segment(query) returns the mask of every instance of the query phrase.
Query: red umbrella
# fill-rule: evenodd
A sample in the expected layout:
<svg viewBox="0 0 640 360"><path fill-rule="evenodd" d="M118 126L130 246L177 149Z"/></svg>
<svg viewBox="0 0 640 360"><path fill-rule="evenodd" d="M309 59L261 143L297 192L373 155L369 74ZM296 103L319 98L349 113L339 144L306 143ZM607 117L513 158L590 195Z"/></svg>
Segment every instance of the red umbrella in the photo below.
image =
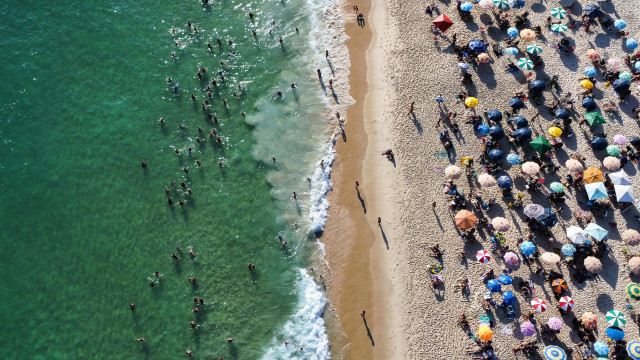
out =
<svg viewBox="0 0 640 360"><path fill-rule="evenodd" d="M433 20L432 22L437 28L443 32L446 32L447 29L453 25L453 23L446 15L442 14Z"/></svg>

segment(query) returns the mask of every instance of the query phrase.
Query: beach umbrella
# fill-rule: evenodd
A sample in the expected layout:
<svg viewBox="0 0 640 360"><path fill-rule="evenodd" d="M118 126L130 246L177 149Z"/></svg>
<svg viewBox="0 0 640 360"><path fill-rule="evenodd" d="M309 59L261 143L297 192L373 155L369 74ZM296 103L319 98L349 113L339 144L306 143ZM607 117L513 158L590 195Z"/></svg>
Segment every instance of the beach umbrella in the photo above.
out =
<svg viewBox="0 0 640 360"><path fill-rule="evenodd" d="M533 30L529 29L524 29L520 31L520 37L525 40L530 41L535 39L536 38L536 34Z"/></svg>
<svg viewBox="0 0 640 360"><path fill-rule="evenodd" d="M640 148L640 137L636 136L632 136L634 137L631 137L629 142L635 147L638 148Z"/></svg>
<svg viewBox="0 0 640 360"><path fill-rule="evenodd" d="M626 28L627 24L624 20L620 19L619 19L614 22L614 27L619 30Z"/></svg>
<svg viewBox="0 0 640 360"><path fill-rule="evenodd" d="M508 8L508 4L507 0L493 0L494 5L499 9L502 10Z"/></svg>
<svg viewBox="0 0 640 360"><path fill-rule="evenodd" d="M553 281L551 286L554 292L560 294L568 289L565 279L559 278Z"/></svg>
<svg viewBox="0 0 640 360"><path fill-rule="evenodd" d="M485 174L480 175L478 178L478 182L481 186L486 187L491 187L496 185L497 183L495 179L495 178L490 175L485 173Z"/></svg>
<svg viewBox="0 0 640 360"><path fill-rule="evenodd" d="M607 356L609 352L609 347L605 343L601 341L596 341L598 342L594 343L594 351L599 355L603 356Z"/></svg>
<svg viewBox="0 0 640 360"><path fill-rule="evenodd" d="M561 260L559 256L556 254L552 252L544 252L546 253L542 254L540 258L544 261L551 264L556 264Z"/></svg>
<svg viewBox="0 0 640 360"><path fill-rule="evenodd" d="M532 135L532 130L529 128L523 128L516 130L513 134L513 136L517 137L520 141L527 141L531 139Z"/></svg>
<svg viewBox="0 0 640 360"><path fill-rule="evenodd" d="M510 225L507 219L503 217L496 217L491 220L491 224L496 231L501 232L505 232L509 230L510 226Z"/></svg>
<svg viewBox="0 0 640 360"><path fill-rule="evenodd" d="M556 346L546 346L543 352L546 360L566 360L567 358L566 353L560 347ZM562 324L561 321L560 324ZM558 318L553 318L556 319Z"/></svg>
<svg viewBox="0 0 640 360"><path fill-rule="evenodd" d="M551 330L558 331L562 329L563 325L563 321L560 319L556 317L552 317L548 320L547 324Z"/></svg>
<svg viewBox="0 0 640 360"><path fill-rule="evenodd" d="M508 4L511 8L515 9L519 9L524 7L525 5L525 1L523 0L508 0Z"/></svg>
<svg viewBox="0 0 640 360"><path fill-rule="evenodd" d="M537 163L533 162L526 162L520 167L522 168L522 172L526 174L531 176L539 172L540 171L540 167Z"/></svg>
<svg viewBox="0 0 640 360"><path fill-rule="evenodd" d="M588 89L592 89L593 87L593 83L590 81L586 79L584 79L580 81L580 84L583 88Z"/></svg>
<svg viewBox="0 0 640 360"><path fill-rule="evenodd" d="M477 129L478 132L483 135L487 135L488 134L490 129L488 125L482 124L480 124Z"/></svg>
<svg viewBox="0 0 640 360"><path fill-rule="evenodd" d="M590 223L585 227L584 232L595 239L595 240L600 241L604 239L608 236L608 231L603 228L595 223L591 222L593 223Z"/></svg>
<svg viewBox="0 0 640 360"><path fill-rule="evenodd" d="M525 106L524 102L519 98L517 97L513 97L515 98L510 99L509 104L512 109L517 110L524 108Z"/></svg>
<svg viewBox="0 0 640 360"><path fill-rule="evenodd" d="M460 5L460 9L463 11L471 11L473 4L469 2L465 2Z"/></svg>
<svg viewBox="0 0 640 360"><path fill-rule="evenodd" d="M525 206L524 210L524 214L529 217L534 218L536 218L544 214L544 209L545 208L540 205L536 204L529 204Z"/></svg>
<svg viewBox="0 0 640 360"><path fill-rule="evenodd" d="M640 233L636 230L632 229L628 229L623 232L621 236L624 242L628 245L636 245L640 243Z"/></svg>
<svg viewBox="0 0 640 360"><path fill-rule="evenodd" d="M517 254L513 252L509 251L510 252L506 252L503 258L504 261L507 265L514 266L518 265L519 261L519 258Z"/></svg>
<svg viewBox="0 0 640 360"><path fill-rule="evenodd" d="M636 61L634 65L634 67L636 70L640 70L640 61Z"/></svg>
<svg viewBox="0 0 640 360"><path fill-rule="evenodd" d="M512 165L516 165L520 163L521 159L520 159L519 155L518 155L514 153L510 153L506 158L507 162Z"/></svg>
<svg viewBox="0 0 640 360"><path fill-rule="evenodd" d="M599 57L599 53L598 51L594 49L591 49L587 51L587 55L590 59L594 61L598 59Z"/></svg>
<svg viewBox="0 0 640 360"><path fill-rule="evenodd" d="M503 129L501 127L497 126L491 126L489 130L489 134L493 140L499 141L500 139L504 138L505 134Z"/></svg>
<svg viewBox="0 0 640 360"><path fill-rule="evenodd" d="M619 341L623 339L625 334L623 330L619 328L615 327L611 327L607 328L606 333L609 338L614 341Z"/></svg>
<svg viewBox="0 0 640 360"><path fill-rule="evenodd" d="M585 312L582 316L582 323L583 323L588 326L588 327L593 328L595 327L597 323L597 319L596 315L591 312Z"/></svg>
<svg viewBox="0 0 640 360"><path fill-rule="evenodd" d="M525 336L531 336L535 334L535 327L530 321L526 321L520 324L521 333Z"/></svg>
<svg viewBox="0 0 640 360"><path fill-rule="evenodd" d="M516 302L516 298L514 294L510 291L505 291L503 294L503 302L507 305L514 305Z"/></svg>
<svg viewBox="0 0 640 360"><path fill-rule="evenodd" d="M517 116L513 118L513 122L518 129L528 127L529 125L528 121L525 117L521 116Z"/></svg>
<svg viewBox="0 0 640 360"><path fill-rule="evenodd" d="M640 360L640 341L636 340L627 343L627 348L626 346L627 354L634 360Z"/></svg>
<svg viewBox="0 0 640 360"><path fill-rule="evenodd" d="M451 165L444 169L445 176L450 179L457 179L462 175L463 171L458 167L454 165Z"/></svg>
<svg viewBox="0 0 640 360"><path fill-rule="evenodd" d="M564 120L570 117L570 113L567 110L560 108L554 112L554 114L556 117Z"/></svg>
<svg viewBox="0 0 640 360"><path fill-rule="evenodd" d="M559 303L561 308L565 311L570 311L572 310L574 306L574 302L572 298L568 296L564 296L560 298Z"/></svg>
<svg viewBox="0 0 640 360"><path fill-rule="evenodd" d="M592 149L600 151L600 150L604 150L607 148L608 144L607 140L605 138L595 137L597 138L592 139L590 143Z"/></svg>
<svg viewBox="0 0 640 360"><path fill-rule="evenodd" d="M606 149L607 153L612 156L617 156L620 154L621 150L618 145L608 145Z"/></svg>
<svg viewBox="0 0 640 360"><path fill-rule="evenodd" d="M487 282L487 288L492 292L497 292L501 291L501 285L497 280L493 279Z"/></svg>
<svg viewBox="0 0 640 360"><path fill-rule="evenodd" d="M511 277L507 275L502 274L498 276L498 280L501 284L505 285L509 285L512 284L513 281Z"/></svg>
<svg viewBox="0 0 640 360"><path fill-rule="evenodd" d="M552 16L558 19L563 19L567 16L567 12L562 8L560 7L556 8L552 8L551 11L550 10Z"/></svg>
<svg viewBox="0 0 640 360"><path fill-rule="evenodd" d="M481 250L476 253L476 259L481 263L487 263L490 261L491 257L489 252L485 250Z"/></svg>
<svg viewBox="0 0 640 360"><path fill-rule="evenodd" d="M551 145L548 142L544 137L540 136L537 137L537 138L530 142L530 145L541 155L545 154L546 153L552 149Z"/></svg>
<svg viewBox="0 0 640 360"><path fill-rule="evenodd" d="M561 249L562 254L569 257L573 256L575 254L576 250L575 246L571 244L564 244Z"/></svg>
<svg viewBox="0 0 640 360"><path fill-rule="evenodd" d="M619 59L615 58L609 58L611 59L607 60L607 64L611 67L615 67L615 68L619 67L622 63Z"/></svg>
<svg viewBox="0 0 640 360"><path fill-rule="evenodd" d="M589 183L585 184L585 189L587 193L589 200L596 200L602 198L607 198L608 196L607 191L605 187L603 182L591 182L593 183Z"/></svg>
<svg viewBox="0 0 640 360"><path fill-rule="evenodd" d="M531 44L526 47L528 53L534 55L538 55L542 52L542 48L540 45L536 44Z"/></svg>
<svg viewBox="0 0 640 360"><path fill-rule="evenodd" d="M620 79L618 79L614 81L613 86L614 90L618 93L622 93L628 91L630 87L630 84L628 80Z"/></svg>
<svg viewBox="0 0 640 360"><path fill-rule="evenodd" d="M454 219L457 226L464 230L468 229L472 227L476 224L476 218L474 214L467 210L461 210L456 214Z"/></svg>
<svg viewBox="0 0 640 360"><path fill-rule="evenodd" d="M625 318L623 313L619 311L615 310L611 310L607 312L605 317L607 321L611 326L618 327L623 327L626 323L626 318Z"/></svg>
<svg viewBox="0 0 640 360"><path fill-rule="evenodd" d="M550 189L555 192L563 192L565 188L564 187L561 183L557 182L552 182L550 185Z"/></svg>
<svg viewBox="0 0 640 360"><path fill-rule="evenodd" d="M587 121L590 125L591 126L593 126L606 123L606 121L599 112L588 112L590 113L585 113L584 116Z"/></svg>
<svg viewBox="0 0 640 360"><path fill-rule="evenodd" d="M626 144L628 140L627 139L624 135L618 134L616 135L614 135L613 140L614 143L620 145L624 145Z"/></svg>
<svg viewBox="0 0 640 360"><path fill-rule="evenodd" d="M468 64L463 62L459 62L458 65L462 70L469 70L469 68L470 68Z"/></svg>
<svg viewBox="0 0 640 360"><path fill-rule="evenodd" d="M621 165L620 159L617 158L612 156L607 156L603 161L603 165L607 170L611 171L615 171L619 169Z"/></svg>
<svg viewBox="0 0 640 360"><path fill-rule="evenodd" d="M480 325L478 332L478 336L482 339L486 341L488 341L492 339L493 333L491 329L487 326L483 325L481 327Z"/></svg>
<svg viewBox="0 0 640 360"><path fill-rule="evenodd" d="M597 74L597 70L596 68L592 66L587 66L589 67L585 67L585 74L589 77L595 77Z"/></svg>
<svg viewBox="0 0 640 360"><path fill-rule="evenodd" d="M514 27L511 27L507 29L507 35L510 37L515 38L519 35L519 31L518 29Z"/></svg>
<svg viewBox="0 0 640 360"><path fill-rule="evenodd" d="M593 98L589 97L585 97L582 101L582 105L587 111L591 111L595 110L597 106L595 101Z"/></svg>
<svg viewBox="0 0 640 360"><path fill-rule="evenodd" d="M515 55L519 53L519 49L514 47L510 47L506 49L505 48L505 53L507 53L509 55ZM516 28L515 38L516 36L517 38L518 33Z"/></svg>
<svg viewBox="0 0 640 360"><path fill-rule="evenodd" d="M486 50L486 46L484 42L480 40L473 40L469 42L468 46L471 51L478 52L483 52Z"/></svg>
<svg viewBox="0 0 640 360"><path fill-rule="evenodd" d="M526 256L529 256L535 253L536 249L534 244L530 241L525 241L520 245L520 249L522 253Z"/></svg>
<svg viewBox="0 0 640 360"><path fill-rule="evenodd" d="M629 185L614 185L614 188L616 195L617 202L631 202L631 203L635 202L635 198L634 196L632 187Z"/></svg>
<svg viewBox="0 0 640 360"><path fill-rule="evenodd" d="M597 274L601 272L602 270L602 264L600 260L595 257L591 256L588 256L584 261L584 265L587 270L588 271L593 274Z"/></svg>
<svg viewBox="0 0 640 360"><path fill-rule="evenodd" d="M614 185L631 185L631 182L628 176L624 171L625 170L619 170L608 174L609 179L611 180Z"/></svg>
<svg viewBox="0 0 640 360"><path fill-rule="evenodd" d="M632 77L632 75L631 73L627 71L623 71L618 75L619 79L625 80L627 81L631 81Z"/></svg>
<svg viewBox="0 0 640 360"><path fill-rule="evenodd" d="M547 308L547 305L545 301L541 299L537 298L535 298L531 301L531 305L535 311L540 313L544 312Z"/></svg>
<svg viewBox="0 0 640 360"><path fill-rule="evenodd" d="M629 297L636 300L640 299L640 284L635 283L631 283L626 286L626 292Z"/></svg>
<svg viewBox="0 0 640 360"><path fill-rule="evenodd" d="M588 240L586 233L579 227L575 226L570 226L572 227L568 227L566 231L567 237L572 243L579 245L585 244Z"/></svg>
<svg viewBox="0 0 640 360"><path fill-rule="evenodd" d="M465 100L465 105L468 107L473 108L477 106L478 104L478 99L474 97L467 97Z"/></svg>
<svg viewBox="0 0 640 360"><path fill-rule="evenodd" d="M497 149L493 149L489 152L488 156L489 160L495 163L502 161L505 157L505 153L501 150Z"/></svg>
<svg viewBox="0 0 640 360"><path fill-rule="evenodd" d="M500 188L505 189L511 188L513 185L512 179L508 176L506 175L502 175L504 176L500 176L497 180L497 183Z"/></svg>
<svg viewBox="0 0 640 360"><path fill-rule="evenodd" d="M550 28L551 31L554 32L565 32L569 29L568 28L566 25L562 24L553 24Z"/></svg>
<svg viewBox="0 0 640 360"><path fill-rule="evenodd" d="M602 173L600 169L594 167L590 167L583 173L584 180L586 183L601 182L603 181Z"/></svg>
<svg viewBox="0 0 640 360"><path fill-rule="evenodd" d="M490 60L490 55L484 52L482 53L480 53L477 58L480 63L488 63Z"/></svg>
<svg viewBox="0 0 640 360"><path fill-rule="evenodd" d="M542 225L548 228L552 227L558 222L558 218L556 214L548 208L545 208L545 209L542 215L540 215L537 219Z"/></svg>
<svg viewBox="0 0 640 360"><path fill-rule="evenodd" d="M584 9L585 14L591 18L597 18L601 16L602 15L602 11L601 11L599 6L592 4L588 4Z"/></svg>
<svg viewBox="0 0 640 360"><path fill-rule="evenodd" d="M540 80L534 80L530 85L530 91L533 93L537 94L543 92L546 88L546 84L544 81ZM538 46L540 45L535 45Z"/></svg>
<svg viewBox="0 0 640 360"><path fill-rule="evenodd" d="M446 32L447 29L453 25L453 24L452 20L447 17L446 15L442 14L435 18L432 22L436 28L437 28L443 32Z"/></svg>
<svg viewBox="0 0 640 360"><path fill-rule="evenodd" d="M533 69L534 65L532 61L530 59L526 58L520 58L517 63L518 67L525 70L529 70Z"/></svg>
<svg viewBox="0 0 640 360"><path fill-rule="evenodd" d="M625 43L628 48L632 50L638 47L638 42L636 39L632 38L628 38Z"/></svg>
<svg viewBox="0 0 640 360"><path fill-rule="evenodd" d="M581 162L577 160L573 159L569 159L565 164L565 168L566 166L570 171L575 172L581 172L585 169L584 168Z"/></svg>
<svg viewBox="0 0 640 360"><path fill-rule="evenodd" d="M640 257L635 256L631 258L628 263L629 269L633 274L640 275Z"/></svg>
<svg viewBox="0 0 640 360"><path fill-rule="evenodd" d="M552 136L561 136L562 134L562 130L559 128L555 126L548 128L548 133Z"/></svg>
<svg viewBox="0 0 640 360"><path fill-rule="evenodd" d="M502 120L503 116L501 112L497 110L490 110L487 115L487 119L494 122L499 122Z"/></svg>
<svg viewBox="0 0 640 360"><path fill-rule="evenodd" d="M484 10L491 10L494 6L494 4L492 0L480 0L478 4L479 7Z"/></svg>

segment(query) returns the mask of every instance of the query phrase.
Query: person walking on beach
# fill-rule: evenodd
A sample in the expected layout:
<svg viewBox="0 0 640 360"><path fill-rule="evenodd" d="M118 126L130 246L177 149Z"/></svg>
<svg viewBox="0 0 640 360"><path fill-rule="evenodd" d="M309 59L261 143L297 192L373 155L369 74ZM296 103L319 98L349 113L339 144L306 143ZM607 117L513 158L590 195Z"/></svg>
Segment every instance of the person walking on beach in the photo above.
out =
<svg viewBox="0 0 640 360"><path fill-rule="evenodd" d="M381 217L378 217L377 220L378 226L381 226Z"/></svg>
<svg viewBox="0 0 640 360"><path fill-rule="evenodd" d="M415 102L412 102L410 105L408 114L410 115L414 114L414 108Z"/></svg>
<svg viewBox="0 0 640 360"><path fill-rule="evenodd" d="M357 181L355 181L355 188L358 192L359 190L359 182Z"/></svg>

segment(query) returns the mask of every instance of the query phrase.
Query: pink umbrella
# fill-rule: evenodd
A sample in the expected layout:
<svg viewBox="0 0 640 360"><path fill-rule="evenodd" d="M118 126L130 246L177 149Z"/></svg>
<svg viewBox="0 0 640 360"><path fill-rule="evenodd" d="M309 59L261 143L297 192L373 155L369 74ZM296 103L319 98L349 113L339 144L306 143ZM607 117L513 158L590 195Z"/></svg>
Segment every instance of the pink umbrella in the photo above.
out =
<svg viewBox="0 0 640 360"><path fill-rule="evenodd" d="M572 298L568 296L564 296L559 300L560 306L564 311L570 311L572 310L574 306L574 302Z"/></svg>
<svg viewBox="0 0 640 360"><path fill-rule="evenodd" d="M621 60L620 60L616 58L610 58L607 62L608 65L612 67L618 67L622 64Z"/></svg>
<svg viewBox="0 0 640 360"><path fill-rule="evenodd" d="M519 258L517 254L513 252L509 251L504 256L504 260L507 265L514 266L518 264L519 262Z"/></svg>
<svg viewBox="0 0 640 360"><path fill-rule="evenodd" d="M619 145L623 145L627 143L627 139L624 135L618 134L613 137L613 142Z"/></svg>
<svg viewBox="0 0 640 360"><path fill-rule="evenodd" d="M481 250L476 253L476 258L479 262L483 263L487 263L489 262L491 257L489 252L485 250Z"/></svg>
<svg viewBox="0 0 640 360"><path fill-rule="evenodd" d="M525 336L531 336L535 334L535 326L529 321L524 321L520 326L521 333Z"/></svg>
<svg viewBox="0 0 640 360"><path fill-rule="evenodd" d="M549 328L555 331L559 331L563 326L563 321L560 319L556 317L550 317L547 324L549 327Z"/></svg>
<svg viewBox="0 0 640 360"><path fill-rule="evenodd" d="M541 299L537 298L534 298L531 302L531 304L535 311L540 312L540 313L545 311L547 307L547 305L545 301Z"/></svg>

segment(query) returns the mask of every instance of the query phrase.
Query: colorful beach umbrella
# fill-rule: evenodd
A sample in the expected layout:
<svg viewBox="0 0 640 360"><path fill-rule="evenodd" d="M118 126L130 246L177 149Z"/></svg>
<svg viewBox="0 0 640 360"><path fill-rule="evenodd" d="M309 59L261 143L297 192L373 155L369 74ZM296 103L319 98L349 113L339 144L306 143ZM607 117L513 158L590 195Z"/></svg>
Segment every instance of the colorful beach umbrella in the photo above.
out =
<svg viewBox="0 0 640 360"><path fill-rule="evenodd" d="M627 24L624 20L620 19L619 19L614 22L614 27L619 30L626 28Z"/></svg>
<svg viewBox="0 0 640 360"><path fill-rule="evenodd" d="M548 320L547 324L552 330L557 331L561 330L561 329L563 326L564 325L562 320L556 317L552 317Z"/></svg>
<svg viewBox="0 0 640 360"><path fill-rule="evenodd" d="M498 281L503 285L508 285L512 284L513 281L511 277L507 275L503 274L502 274L498 276Z"/></svg>
<svg viewBox="0 0 640 360"><path fill-rule="evenodd" d="M570 311L572 310L574 306L574 302L572 298L568 296L564 296L560 298L559 303L561 308L565 311Z"/></svg>
<svg viewBox="0 0 640 360"><path fill-rule="evenodd" d="M538 79L531 82L529 86L529 91L534 94L538 94L543 92L546 88L546 83L543 81Z"/></svg>
<svg viewBox="0 0 640 360"><path fill-rule="evenodd" d="M588 97L588 96L582 99L582 106L588 111L592 111L596 109L597 106L595 101L592 97Z"/></svg>
<svg viewBox="0 0 640 360"><path fill-rule="evenodd" d="M493 0L480 0L478 3L478 5L481 9L486 10L491 10L494 6Z"/></svg>
<svg viewBox="0 0 640 360"><path fill-rule="evenodd" d="M640 257L635 256L631 258L628 263L629 269L631 272L637 275L640 275Z"/></svg>
<svg viewBox="0 0 640 360"><path fill-rule="evenodd" d="M552 136L557 137L562 135L562 130L559 128L555 126L548 128L548 133Z"/></svg>
<svg viewBox="0 0 640 360"><path fill-rule="evenodd" d="M503 294L503 302L507 305L514 305L516 301L516 298L512 291L505 291Z"/></svg>
<svg viewBox="0 0 640 360"><path fill-rule="evenodd" d="M499 126L497 126L493 125L495 126L491 126L488 133L491 137L493 140L498 141L503 138L504 138L505 134L503 129Z"/></svg>
<svg viewBox="0 0 640 360"><path fill-rule="evenodd" d="M608 196L607 191L605 187L603 182L591 182L593 183L589 183L585 184L585 189L587 193L589 200L596 200L602 198L607 198Z"/></svg>
<svg viewBox="0 0 640 360"><path fill-rule="evenodd" d="M618 145L610 145L606 147L607 154L608 154L612 156L617 156L620 154L621 150Z"/></svg>
<svg viewBox="0 0 640 360"><path fill-rule="evenodd" d="M508 4L507 0L493 0L493 4L496 5L494 6L501 10L508 8L509 5Z"/></svg>
<svg viewBox="0 0 640 360"><path fill-rule="evenodd" d="M497 280L493 279L487 282L487 289L491 291L492 292L500 292L501 290L501 285Z"/></svg>
<svg viewBox="0 0 640 360"><path fill-rule="evenodd" d="M531 44L526 47L528 53L534 55L539 55L541 52L542 54L542 48L540 45L536 44Z"/></svg>
<svg viewBox="0 0 640 360"><path fill-rule="evenodd" d="M583 174L584 181L587 183L599 182L603 182L602 172L600 169L593 167L589 167Z"/></svg>
<svg viewBox="0 0 640 360"><path fill-rule="evenodd" d="M616 196L616 201L620 203L621 202L628 202L632 203L635 202L635 199L633 191L632 186L628 185L614 185L614 188Z"/></svg>
<svg viewBox="0 0 640 360"><path fill-rule="evenodd" d="M525 241L520 245L520 249L522 253L526 256L529 256L535 253L536 249L535 245L530 241Z"/></svg>
<svg viewBox="0 0 640 360"><path fill-rule="evenodd" d="M595 239L595 240L600 241L607 238L608 234L608 231L595 223L591 222L593 223L589 223L584 229L584 232Z"/></svg>
<svg viewBox="0 0 640 360"><path fill-rule="evenodd" d="M614 134L613 141L614 143L620 145L624 145L628 142L627 138L623 135L619 134L615 135Z"/></svg>
<svg viewBox="0 0 640 360"><path fill-rule="evenodd" d="M483 325L481 327L480 325L478 332L478 336L482 339L486 341L488 341L492 339L493 333L491 329L487 326Z"/></svg>
<svg viewBox="0 0 640 360"><path fill-rule="evenodd" d="M618 77L623 80L630 81L631 81L632 77L632 75L631 73L627 71L622 71L624 72L619 73Z"/></svg>
<svg viewBox="0 0 640 360"><path fill-rule="evenodd" d="M536 218L540 216L544 213L544 207L540 205L536 204L529 204L525 206L524 210L524 214L529 217L534 218Z"/></svg>
<svg viewBox="0 0 640 360"><path fill-rule="evenodd" d="M562 24L555 24L550 27L550 31L562 33L560 32L566 32L568 28L566 25Z"/></svg>
<svg viewBox="0 0 640 360"><path fill-rule="evenodd" d="M594 4L588 4L584 9L585 14L586 14L591 18L596 18L602 15L602 11L601 11L600 7Z"/></svg>
<svg viewBox="0 0 640 360"><path fill-rule="evenodd" d="M564 120L570 117L570 113L566 110L562 108L558 108L554 113L554 114L556 117Z"/></svg>
<svg viewBox="0 0 640 360"><path fill-rule="evenodd" d="M640 233L636 230L632 229L628 229L623 232L621 236L623 241L625 242L625 244L633 246L634 245L638 245L640 242Z"/></svg>
<svg viewBox="0 0 640 360"><path fill-rule="evenodd" d="M567 358L566 353L560 347L556 346L546 346L543 352L544 355L546 360L566 360Z"/></svg>
<svg viewBox="0 0 640 360"><path fill-rule="evenodd" d="M452 20L445 15L441 14L432 21L435 27L442 31L442 32L446 32L447 29L453 25L453 24Z"/></svg>
<svg viewBox="0 0 640 360"><path fill-rule="evenodd" d="M468 107L473 108L477 106L478 104L478 99L474 97L467 97L465 100L465 105Z"/></svg>
<svg viewBox="0 0 640 360"><path fill-rule="evenodd" d="M598 59L599 57L600 56L598 51L594 49L591 49L587 51L587 57L594 61Z"/></svg>
<svg viewBox="0 0 640 360"><path fill-rule="evenodd" d="M513 133L513 136L517 138L521 141L527 141L531 140L532 134L532 130L529 128L520 128Z"/></svg>
<svg viewBox="0 0 640 360"><path fill-rule="evenodd" d="M606 123L606 121L599 112L590 112L584 114L584 117L590 125L591 126L593 126Z"/></svg>
<svg viewBox="0 0 640 360"><path fill-rule="evenodd" d="M494 122L500 122L503 118L503 117L502 113L498 110L494 110L496 109L489 111L487 115L487 119Z"/></svg>
<svg viewBox="0 0 640 360"><path fill-rule="evenodd" d="M525 40L530 41L535 39L536 38L536 34L533 30L529 29L524 29L520 31L520 37Z"/></svg>
<svg viewBox="0 0 640 360"><path fill-rule="evenodd" d="M509 55L517 55L519 53L519 49L514 47L510 47L505 50L505 52ZM514 37L517 37L518 33L516 28L516 36Z"/></svg>
<svg viewBox="0 0 640 360"><path fill-rule="evenodd" d="M505 189L511 188L513 185L512 179L508 176L506 175L502 175L504 176L500 176L497 180L497 183L500 188Z"/></svg>
<svg viewBox="0 0 640 360"><path fill-rule="evenodd" d="M614 171L618 170L621 166L621 160L616 157L611 156L607 156L603 161L603 165L606 169L610 171Z"/></svg>
<svg viewBox="0 0 640 360"><path fill-rule="evenodd" d="M550 185L550 189L555 192L560 193L558 192L562 192L565 190L564 185L558 182L552 182Z"/></svg>
<svg viewBox="0 0 640 360"><path fill-rule="evenodd" d="M633 299L635 300L639 300L640 298L640 284L635 283L631 283L627 285L625 289L628 296Z"/></svg>
<svg viewBox="0 0 640 360"><path fill-rule="evenodd" d="M587 271L588 271L593 274L599 274L602 270L603 269L601 261L597 258L592 256L588 256L584 261L584 265Z"/></svg>
<svg viewBox="0 0 640 360"><path fill-rule="evenodd" d="M517 165L519 164L521 160L519 156L520 155L518 155L514 153L510 153L506 158L507 162L512 165Z"/></svg>
<svg viewBox="0 0 640 360"><path fill-rule="evenodd" d="M553 281L551 286L554 292L560 294L568 289L565 279L559 278Z"/></svg>
<svg viewBox="0 0 640 360"><path fill-rule="evenodd" d="M598 151L605 150L608 145L608 141L604 138L599 137L595 137L595 138L591 140L590 144L592 148L593 149Z"/></svg>
<svg viewBox="0 0 640 360"><path fill-rule="evenodd" d="M584 79L580 81L580 84L583 88L588 89L592 89L593 87L593 83L590 81L586 79Z"/></svg>
<svg viewBox="0 0 640 360"><path fill-rule="evenodd" d="M563 8L559 7L557 8L552 8L551 11L550 10L552 16L558 19L562 19L566 18L567 14L567 13Z"/></svg>
<svg viewBox="0 0 640 360"><path fill-rule="evenodd" d="M611 310L606 313L605 317L607 322L612 326L617 327L623 327L626 323L626 319L623 313L619 311L615 310Z"/></svg>
<svg viewBox="0 0 640 360"><path fill-rule="evenodd" d="M526 321L522 323L521 322L520 327L521 333L525 336L531 336L535 334L535 327L530 321Z"/></svg>
<svg viewBox="0 0 640 360"><path fill-rule="evenodd" d="M581 162L577 160L573 159L569 159L565 164L565 167L571 171L574 172L581 172L585 169L584 168Z"/></svg>
<svg viewBox="0 0 640 360"><path fill-rule="evenodd" d="M612 86L617 93L623 93L629 90L630 86L630 82L628 80L622 79L618 79L614 81Z"/></svg>
<svg viewBox="0 0 640 360"><path fill-rule="evenodd" d="M514 266L518 265L519 261L519 258L517 254L513 252L509 251L507 252L506 252L503 258L505 264L512 266Z"/></svg>
<svg viewBox="0 0 640 360"><path fill-rule="evenodd" d="M552 149L552 148L548 141L541 136L538 136L537 138L530 142L530 144L534 149L537 152L541 155L545 154L546 153Z"/></svg>
<svg viewBox="0 0 640 360"><path fill-rule="evenodd" d="M476 218L474 214L467 210L461 210L456 214L454 219L457 226L464 230L471 228L476 225Z"/></svg>
<svg viewBox="0 0 640 360"><path fill-rule="evenodd" d="M531 300L531 305L535 311L540 313L544 312L547 308L547 305L545 301L539 298L535 298Z"/></svg>
<svg viewBox="0 0 640 360"><path fill-rule="evenodd" d="M488 53L484 52L482 53L480 53L477 58L480 63L487 63L490 61L490 57Z"/></svg>
<svg viewBox="0 0 640 360"><path fill-rule="evenodd" d="M625 334L623 330L619 328L615 327L611 327L607 328L606 333L609 338L614 341L619 341L623 339Z"/></svg>
<svg viewBox="0 0 640 360"><path fill-rule="evenodd" d="M591 312L585 312L582 316L582 322L590 328L594 328L597 323L597 319L596 315Z"/></svg>
<svg viewBox="0 0 640 360"><path fill-rule="evenodd" d="M589 66L585 68L585 74L589 77L595 77L597 74L597 70L596 68L592 66Z"/></svg>
<svg viewBox="0 0 640 360"><path fill-rule="evenodd" d="M562 254L569 257L573 256L575 254L576 250L575 246L571 244L564 244L561 249Z"/></svg>
<svg viewBox="0 0 640 360"><path fill-rule="evenodd" d="M638 42L637 40L633 38L628 38L625 43L628 48L632 50L638 47Z"/></svg>
<svg viewBox="0 0 640 360"><path fill-rule="evenodd" d="M521 167L523 173L527 174L528 175L533 175L539 172L540 171L540 167L537 163L533 162L525 162Z"/></svg>
<svg viewBox="0 0 640 360"><path fill-rule="evenodd" d="M529 70L533 69L534 65L532 61L530 59L526 58L520 58L517 63L518 67L525 70Z"/></svg>
<svg viewBox="0 0 640 360"><path fill-rule="evenodd" d="M608 174L608 176L611 181L614 185L631 185L631 182L628 176L624 171L625 170L619 170Z"/></svg>
<svg viewBox="0 0 640 360"><path fill-rule="evenodd" d="M477 129L478 132L483 135L487 135L489 133L490 129L490 128L488 125L484 124L480 124Z"/></svg>
<svg viewBox="0 0 640 360"><path fill-rule="evenodd" d="M519 9L524 7L525 5L525 1L523 0L509 0L507 1L509 6L514 9Z"/></svg>
<svg viewBox="0 0 640 360"><path fill-rule="evenodd" d="M626 349L629 356L634 360L640 360L640 341L636 340L627 343L627 345Z"/></svg>
<svg viewBox="0 0 640 360"><path fill-rule="evenodd" d="M518 29L514 27L511 27L507 29L507 35L510 37L515 38L519 35L519 31Z"/></svg>
<svg viewBox="0 0 640 360"><path fill-rule="evenodd" d="M476 253L476 259L481 263L487 263L490 261L491 257L490 253L488 251L484 250L481 250Z"/></svg>
<svg viewBox="0 0 640 360"><path fill-rule="evenodd" d="M463 11L471 11L472 7L473 9L473 4L470 2L465 2L460 5L460 9Z"/></svg>
<svg viewBox="0 0 640 360"><path fill-rule="evenodd" d="M607 356L609 352L609 346L603 342L601 341L596 341L598 342L594 343L594 350L598 355L603 356Z"/></svg>
<svg viewBox="0 0 640 360"><path fill-rule="evenodd" d="M509 105L512 109L517 110L524 108L525 106L524 102L520 98L516 97L509 99Z"/></svg>
<svg viewBox="0 0 640 360"><path fill-rule="evenodd" d="M548 228L552 227L558 222L558 218L556 213L554 213L551 209L547 208L546 207L542 215L540 215L537 219L542 225Z"/></svg>
<svg viewBox="0 0 640 360"><path fill-rule="evenodd" d="M571 242L575 244L580 245L584 244L588 242L588 239L586 233L580 227L576 226L569 226L566 231L567 237Z"/></svg>

